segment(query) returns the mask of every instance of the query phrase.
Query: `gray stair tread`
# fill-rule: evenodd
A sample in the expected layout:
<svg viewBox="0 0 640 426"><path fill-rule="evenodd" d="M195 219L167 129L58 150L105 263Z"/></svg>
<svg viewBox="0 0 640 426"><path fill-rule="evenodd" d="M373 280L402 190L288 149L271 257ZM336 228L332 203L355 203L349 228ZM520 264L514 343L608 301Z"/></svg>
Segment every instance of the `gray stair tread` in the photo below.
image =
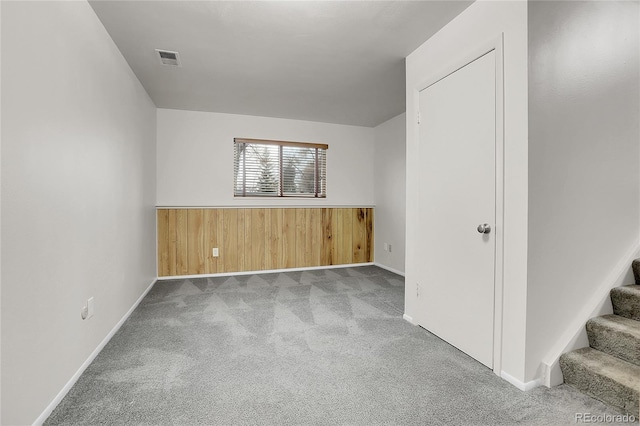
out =
<svg viewBox="0 0 640 426"><path fill-rule="evenodd" d="M592 324L607 328L613 331L626 334L634 338L640 339L640 321L638 321L617 315L611 314L590 319L587 324L591 323Z"/></svg>
<svg viewBox="0 0 640 426"><path fill-rule="evenodd" d="M560 364L565 381L569 385L630 415L640 418L640 366L629 363L606 353L588 347L564 354L560 358Z"/></svg>
<svg viewBox="0 0 640 426"><path fill-rule="evenodd" d="M640 285L628 285L625 286L613 288L610 293L613 306L614 314L640 321Z"/></svg>
<svg viewBox="0 0 640 426"><path fill-rule="evenodd" d="M587 322L586 327L590 346L595 349L612 355L637 365L640 365L640 321L638 321L617 315L607 315L599 317L593 318Z"/></svg>
<svg viewBox="0 0 640 426"><path fill-rule="evenodd" d="M561 355L565 362L578 362L591 372L601 376L605 376L626 387L632 390L640 395L640 366L625 361L600 351L587 347Z"/></svg>
<svg viewBox="0 0 640 426"><path fill-rule="evenodd" d="M633 285L627 285L613 288L610 292L617 292L630 295L634 295L638 297L640 297L640 285L636 284L631 284Z"/></svg>

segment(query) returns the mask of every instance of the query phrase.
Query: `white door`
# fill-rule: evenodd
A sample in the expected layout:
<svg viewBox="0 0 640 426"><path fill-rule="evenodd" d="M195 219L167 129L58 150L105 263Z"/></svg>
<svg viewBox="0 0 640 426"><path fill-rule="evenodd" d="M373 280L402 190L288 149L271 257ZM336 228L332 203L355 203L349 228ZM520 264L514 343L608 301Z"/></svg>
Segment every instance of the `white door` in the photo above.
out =
<svg viewBox="0 0 640 426"><path fill-rule="evenodd" d="M420 309L418 321L420 325L487 366L493 369L495 246L496 191L496 81L495 52L491 51L421 91L419 95L420 124L419 153L422 169L419 204L421 221L422 265L418 290ZM481 234L478 227L487 223L491 230Z"/></svg>

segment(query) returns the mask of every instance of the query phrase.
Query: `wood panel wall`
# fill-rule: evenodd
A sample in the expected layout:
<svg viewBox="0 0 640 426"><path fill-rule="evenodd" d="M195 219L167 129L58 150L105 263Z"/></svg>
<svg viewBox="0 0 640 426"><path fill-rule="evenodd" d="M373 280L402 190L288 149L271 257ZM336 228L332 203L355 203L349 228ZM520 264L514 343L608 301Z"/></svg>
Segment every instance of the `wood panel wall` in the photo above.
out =
<svg viewBox="0 0 640 426"><path fill-rule="evenodd" d="M265 270L373 262L373 208L250 208L244 209L228 208L206 209L157 209L158 276L171 276ZM213 258L212 249L218 247L220 256Z"/></svg>

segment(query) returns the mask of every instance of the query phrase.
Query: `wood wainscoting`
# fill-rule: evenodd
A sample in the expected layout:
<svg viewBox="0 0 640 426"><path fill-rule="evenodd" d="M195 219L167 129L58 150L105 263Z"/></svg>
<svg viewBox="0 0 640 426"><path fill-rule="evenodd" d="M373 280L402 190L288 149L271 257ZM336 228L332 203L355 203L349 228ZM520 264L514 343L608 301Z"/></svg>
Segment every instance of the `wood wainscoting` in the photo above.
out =
<svg viewBox="0 0 640 426"><path fill-rule="evenodd" d="M159 277L186 275L223 273L373 262L373 208L183 208L177 209L157 208L157 235L158 273ZM213 257L212 248L219 248L219 257Z"/></svg>

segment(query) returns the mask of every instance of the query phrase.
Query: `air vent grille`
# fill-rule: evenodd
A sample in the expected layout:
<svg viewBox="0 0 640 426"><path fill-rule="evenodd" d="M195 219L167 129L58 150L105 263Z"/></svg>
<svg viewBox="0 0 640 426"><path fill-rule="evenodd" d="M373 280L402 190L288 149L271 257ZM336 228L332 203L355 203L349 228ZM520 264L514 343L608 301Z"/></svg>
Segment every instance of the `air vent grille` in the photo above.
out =
<svg viewBox="0 0 640 426"><path fill-rule="evenodd" d="M163 65L176 66L181 66L180 58L178 52L158 49L156 49L160 60Z"/></svg>

